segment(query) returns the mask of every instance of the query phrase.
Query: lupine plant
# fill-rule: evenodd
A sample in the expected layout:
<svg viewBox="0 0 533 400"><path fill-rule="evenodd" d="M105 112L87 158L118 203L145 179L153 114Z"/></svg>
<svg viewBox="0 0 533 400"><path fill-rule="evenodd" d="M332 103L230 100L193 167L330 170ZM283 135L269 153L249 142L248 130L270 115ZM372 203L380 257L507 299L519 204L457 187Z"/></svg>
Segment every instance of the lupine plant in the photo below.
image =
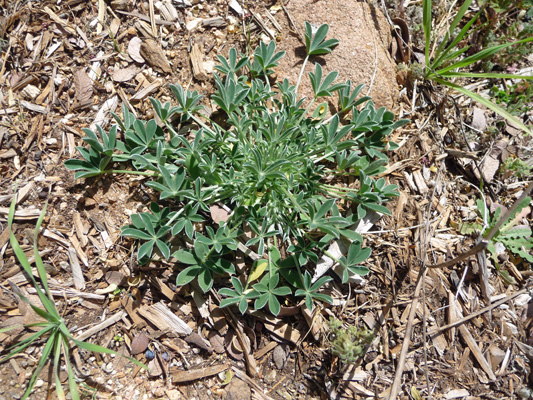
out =
<svg viewBox="0 0 533 400"><path fill-rule="evenodd" d="M396 186L374 176L383 172L388 161L383 152L387 149L393 150L398 146L387 139L391 132L408 121L394 121L394 114L382 108L376 109L368 97L359 97L362 85L352 88L351 82L334 83L338 72L324 73L319 63L309 75L314 96L309 99L298 97L296 87L286 79L272 84L271 77L283 55L273 41L268 44L261 43L252 56L239 55L235 49L230 49L228 58L220 56L214 77L216 91L211 98L225 118L224 127L200 114L202 95L177 85L170 85L178 105L150 99L159 120L140 121L123 105L122 117L113 114L117 124L107 134L100 127L97 134L87 130L84 140L90 147L78 147L85 161L67 160L66 167L76 171L75 178L130 172L153 178L145 185L159 193L160 202L150 204L149 211L131 215L131 223L122 229L122 236L139 240L138 261L142 264L161 257L175 261L179 267L177 286L195 281L204 292L216 287L224 298L222 306L235 304L243 314L251 304L256 310L265 307L275 315L279 314L281 302L303 296L307 307L312 308L315 300L331 302L331 298L319 291L331 278L326 276L313 282L311 277L319 257L325 255L333 258L344 269L341 278L344 283L354 274L366 275L369 270L360 264L370 256L370 248L363 248L363 238L350 228L370 211L391 214L383 204L398 194ZM328 54L339 43L326 37L329 27L323 24L315 33L306 23L307 59L317 54ZM237 275L233 256L240 243L255 250L260 258L245 273ZM347 257L336 258L326 250L333 240L345 240L348 246ZM214 204L225 205L230 211L225 222L214 223L209 210ZM340 98L337 112L327 118L328 102L315 105L318 100L326 100L336 95ZM112 168L119 163L129 163L131 170ZM349 175L355 183L353 187L346 184ZM123 141L116 139L120 130Z"/></svg>

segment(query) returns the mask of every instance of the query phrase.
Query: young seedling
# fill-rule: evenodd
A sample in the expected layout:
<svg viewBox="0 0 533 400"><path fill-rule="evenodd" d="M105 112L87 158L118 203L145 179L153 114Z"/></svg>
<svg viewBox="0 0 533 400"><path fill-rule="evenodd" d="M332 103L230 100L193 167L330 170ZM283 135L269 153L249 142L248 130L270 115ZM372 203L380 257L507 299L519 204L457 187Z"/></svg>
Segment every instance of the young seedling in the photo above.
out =
<svg viewBox="0 0 533 400"><path fill-rule="evenodd" d="M20 299L28 304L38 316L42 318L42 321L23 325L24 328L40 328L37 332L28 336L6 350L7 354L0 358L0 364L21 353L30 346L45 342L40 359L32 374L22 398L24 400L28 398L34 388L38 376L48 362L53 362L54 381L57 397L61 400L67 399L60 380L59 375L63 362L67 372L70 397L75 400L80 399L76 377L73 370L70 358L74 346L88 351L111 354L119 354L114 351L98 345L75 339L70 332L65 321L61 316L58 311L48 285L48 277L37 247L40 228L46 213L46 203L37 222L34 234L34 246L33 251L38 280L36 278L29 262L14 234L13 227L17 196L15 195L10 207L8 217L8 227L10 234L10 243L19 262L36 291L42 307L36 305L19 292ZM17 325L0 329L0 334L21 327ZM126 357L131 361L147 370L146 366L133 358Z"/></svg>

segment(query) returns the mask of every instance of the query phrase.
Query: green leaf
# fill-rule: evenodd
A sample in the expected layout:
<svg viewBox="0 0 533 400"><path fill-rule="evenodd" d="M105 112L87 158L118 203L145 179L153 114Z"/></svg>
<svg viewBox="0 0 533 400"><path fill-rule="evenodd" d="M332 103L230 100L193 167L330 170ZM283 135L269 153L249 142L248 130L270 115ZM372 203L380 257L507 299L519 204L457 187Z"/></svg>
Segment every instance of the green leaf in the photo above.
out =
<svg viewBox="0 0 533 400"><path fill-rule="evenodd" d="M178 286L182 286L189 283L190 282L204 269L198 265L194 265L187 268L178 274L176 285Z"/></svg>
<svg viewBox="0 0 533 400"><path fill-rule="evenodd" d="M466 67L491 56L499 52L508 47L533 41L533 37L529 37L518 41L506 43L499 45L490 47L482 50L453 64L441 69L437 70L435 74L441 75L446 72L456 69Z"/></svg>
<svg viewBox="0 0 533 400"><path fill-rule="evenodd" d="M198 263L198 259L190 252L185 250L179 250L173 253L173 257L177 258L178 262L190 265L195 265Z"/></svg>
<svg viewBox="0 0 533 400"><path fill-rule="evenodd" d="M279 302L276 297L277 296L271 295L268 298L268 303L269 309L272 313L276 317L279 313L281 309L281 306Z"/></svg>
<svg viewBox="0 0 533 400"><path fill-rule="evenodd" d="M431 18L432 14L432 0L422 0L423 11L423 20L422 22L424 31L425 39L425 65L430 65L429 54L431 46L431 30L432 22Z"/></svg>
<svg viewBox="0 0 533 400"><path fill-rule="evenodd" d="M334 39L324 40L329 30L329 25L323 24L318 28L314 34L312 26L307 22L305 22L305 39L307 54L310 55L316 55L327 54L331 52L339 43L338 39Z"/></svg>
<svg viewBox="0 0 533 400"><path fill-rule="evenodd" d="M207 268L203 268L198 275L198 283L203 292L203 293L207 293L211 288L213 284L213 278L211 273L209 269Z"/></svg>
<svg viewBox="0 0 533 400"><path fill-rule="evenodd" d="M252 270L252 272L249 276L248 280L248 284L260 278L261 277L268 266L269 265L269 261L262 259L254 262L254 266Z"/></svg>

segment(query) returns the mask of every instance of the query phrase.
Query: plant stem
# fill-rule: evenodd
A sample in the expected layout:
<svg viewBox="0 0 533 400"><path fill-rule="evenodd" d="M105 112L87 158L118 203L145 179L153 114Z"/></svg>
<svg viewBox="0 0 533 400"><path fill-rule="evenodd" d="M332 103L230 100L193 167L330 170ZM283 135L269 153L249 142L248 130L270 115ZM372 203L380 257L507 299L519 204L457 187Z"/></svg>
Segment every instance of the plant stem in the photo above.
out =
<svg viewBox="0 0 533 400"><path fill-rule="evenodd" d="M210 133L214 135L216 135L216 132L215 132L208 126L204 123L197 117L194 115L190 115L191 119L194 121L203 128ZM211 120L210 122L212 122Z"/></svg>
<svg viewBox="0 0 533 400"><path fill-rule="evenodd" d="M150 176L158 177L161 175L157 172L140 171L122 170L107 170L102 172L102 174L107 173L127 174L137 175Z"/></svg>
<svg viewBox="0 0 533 400"><path fill-rule="evenodd" d="M330 258L337 263L338 263L345 267L343 263L338 259L326 250L324 250L324 255L325 255Z"/></svg>
<svg viewBox="0 0 533 400"><path fill-rule="evenodd" d="M295 93L297 96L299 86L301 81L302 76L306 65L309 58L309 56L308 54L304 60L302 67L300 71L295 89Z"/></svg>

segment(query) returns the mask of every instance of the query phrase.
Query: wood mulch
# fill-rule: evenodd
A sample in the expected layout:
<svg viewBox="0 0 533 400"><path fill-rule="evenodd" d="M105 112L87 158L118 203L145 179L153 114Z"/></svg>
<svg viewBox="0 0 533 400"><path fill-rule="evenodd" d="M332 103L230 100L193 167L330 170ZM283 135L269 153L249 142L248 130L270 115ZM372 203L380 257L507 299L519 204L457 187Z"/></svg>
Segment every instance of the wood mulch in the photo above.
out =
<svg viewBox="0 0 533 400"><path fill-rule="evenodd" d="M122 102L142 120L154 117L148 97L173 102L168 85L176 82L205 94L213 92L212 68L216 53L225 55L232 46L245 53L248 45L264 38L266 27L276 31L275 21L287 17L277 2L239 2L246 12L239 16L238 1L166 1L94 0L40 1L0 0L0 277L0 325L34 322L35 316L13 293L12 284L31 297L35 293L18 265L8 241L7 212L18 181L18 201L15 233L30 258L32 253L33 228L42 208L48 201L47 215L38 245L51 278L50 287L73 335L147 362L151 372L140 370L123 358L74 350L74 360L87 397L122 399L247 399L342 398L513 399L529 383L533 353L530 329L529 267L518 259L502 255L501 267L512 282L504 280L484 251L443 268L428 268L466 252L475 245L476 236L461 234L461 222L476 220L475 203L480 194L470 182L479 182L479 173L471 161L477 160L491 185L490 203L510 207L528 184L496 172L506 157L532 145L509 126L497 140L480 141L472 152L462 131L462 119L471 123L475 107L463 98L457 99L465 115L458 116L452 103L438 110L447 122L439 121L431 107L414 108L405 94L395 112L413 121L393 134L401 149L390 154L391 162L383 177L399 186L402 195L389 205L393 215L368 225L364 242L374 250L367 263L372 273L359 285L334 283L331 289L335 302L312 315L301 306L278 318L256 311L243 317L219 306L214 293L205 295L192 285L176 289L171 262L137 266L134 243L120 237L120 227L154 198L142 180L118 175L75 181L63 162L75 156L85 128L111 124L110 111L119 112ZM377 336L359 365L344 365L330 353L327 320L334 315L347 324L375 330ZM0 398L20 398L39 357L41 342L0 367ZM56 398L46 370L41 375L32 399ZM0 334L0 352L22 338L24 331ZM531 207L521 214L522 224L531 225ZM147 349L155 353L154 360L146 360Z"/></svg>

